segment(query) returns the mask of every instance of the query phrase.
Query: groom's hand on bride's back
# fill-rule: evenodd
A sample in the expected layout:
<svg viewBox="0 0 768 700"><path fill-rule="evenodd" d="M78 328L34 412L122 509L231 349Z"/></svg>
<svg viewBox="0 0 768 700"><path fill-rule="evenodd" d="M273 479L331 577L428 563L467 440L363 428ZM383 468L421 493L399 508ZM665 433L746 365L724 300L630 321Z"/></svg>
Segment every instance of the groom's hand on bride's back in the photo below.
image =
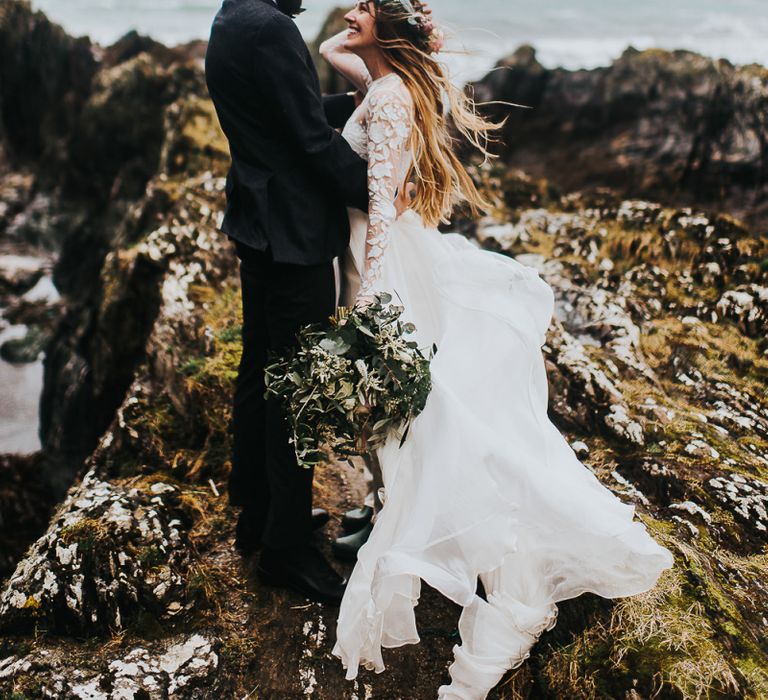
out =
<svg viewBox="0 0 768 700"><path fill-rule="evenodd" d="M409 209L416 196L416 185L413 183L407 183L406 187L400 189L395 204L398 219L407 209Z"/></svg>

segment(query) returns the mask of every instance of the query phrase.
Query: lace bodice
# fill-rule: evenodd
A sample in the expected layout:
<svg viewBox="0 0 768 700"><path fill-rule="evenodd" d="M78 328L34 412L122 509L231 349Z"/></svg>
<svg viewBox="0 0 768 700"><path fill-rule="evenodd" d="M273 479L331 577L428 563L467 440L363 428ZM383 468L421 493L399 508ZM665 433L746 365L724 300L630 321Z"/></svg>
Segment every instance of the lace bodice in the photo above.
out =
<svg viewBox="0 0 768 700"><path fill-rule="evenodd" d="M413 110L411 96L401 78L393 73L373 81L366 80L368 89L365 97L346 125L343 135L357 153L368 161L369 205L369 222L366 240L365 268L361 276L360 296L367 297L373 293L377 281L381 276L382 259L386 250L393 223L397 216L395 201L411 164L410 138L413 120Z"/></svg>

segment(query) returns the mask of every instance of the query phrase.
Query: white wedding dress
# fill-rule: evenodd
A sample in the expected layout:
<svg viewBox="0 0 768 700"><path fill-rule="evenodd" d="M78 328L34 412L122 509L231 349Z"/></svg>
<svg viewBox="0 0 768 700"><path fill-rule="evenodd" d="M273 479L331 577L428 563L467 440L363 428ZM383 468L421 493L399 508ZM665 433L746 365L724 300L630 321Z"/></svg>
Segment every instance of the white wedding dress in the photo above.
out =
<svg viewBox="0 0 768 700"><path fill-rule="evenodd" d="M419 642L414 613L422 580L464 608L459 624L461 641L450 669L451 683L437 690L440 700L482 700L508 670L523 663L539 635L556 624L557 602L589 591L611 599L652 589L662 571L673 565L672 554L652 539L641 522L633 520L634 506L619 501L580 461L547 416L548 387L541 347L553 312L553 292L534 270L502 255L481 250L463 237L424 227L413 210L397 219L393 201L410 163L411 97L399 76L391 74L365 83L369 91L342 133L356 151L369 161L370 217L351 209L351 242L343 267L349 305L359 287L366 293L389 292L405 309L404 317L417 326L416 340L425 348L439 348L432 364L433 388L423 413L414 421L403 447L395 436L377 451L383 478L383 504L369 540L360 551L340 608L334 651L354 680L360 666L383 672L382 648ZM482 581L487 600L476 595L478 577Z"/></svg>

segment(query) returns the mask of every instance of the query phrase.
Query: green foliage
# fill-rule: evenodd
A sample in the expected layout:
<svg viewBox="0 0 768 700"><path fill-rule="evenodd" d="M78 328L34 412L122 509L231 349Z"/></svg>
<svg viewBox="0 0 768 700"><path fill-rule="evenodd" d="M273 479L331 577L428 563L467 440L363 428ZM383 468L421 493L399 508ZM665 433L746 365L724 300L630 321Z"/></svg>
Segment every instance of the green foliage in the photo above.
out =
<svg viewBox="0 0 768 700"><path fill-rule="evenodd" d="M399 431L403 441L410 423L423 409L431 388L430 361L414 342L404 338L416 330L414 325L400 321L404 308L390 304L391 295L381 293L372 304L364 309L340 310L329 329L313 324L300 332L298 349L287 357L277 359L264 371L267 394L282 400L293 431L293 442L299 464L309 467L329 460L322 447L326 443L339 454L349 456L363 453L368 449L381 445L393 431Z"/></svg>

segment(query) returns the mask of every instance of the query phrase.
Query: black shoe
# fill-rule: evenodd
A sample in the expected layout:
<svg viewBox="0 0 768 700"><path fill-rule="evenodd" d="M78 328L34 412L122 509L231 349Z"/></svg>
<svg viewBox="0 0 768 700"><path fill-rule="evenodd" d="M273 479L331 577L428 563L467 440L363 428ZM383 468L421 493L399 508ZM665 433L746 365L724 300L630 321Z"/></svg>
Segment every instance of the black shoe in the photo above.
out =
<svg viewBox="0 0 768 700"><path fill-rule="evenodd" d="M261 541L264 529L265 515L257 513L251 509L245 508L238 519L236 528L235 547L243 556L250 556L261 549ZM318 530L329 522L330 517L328 512L321 508L313 508L312 513L312 530Z"/></svg>
<svg viewBox="0 0 768 700"><path fill-rule="evenodd" d="M357 532L370 523L374 513L373 507L364 506L363 507L348 511L342 518L342 527L347 534Z"/></svg>
<svg viewBox="0 0 768 700"><path fill-rule="evenodd" d="M263 549L257 571L262 582L266 584L294 590L314 601L336 606L340 604L347 581L332 568L320 551L310 546L305 546L286 550Z"/></svg>
<svg viewBox="0 0 768 700"><path fill-rule="evenodd" d="M367 541L373 529L373 524L370 522L361 529L355 533L338 538L332 543L332 551L336 557L345 561L355 562L357 559L357 554L359 550Z"/></svg>

